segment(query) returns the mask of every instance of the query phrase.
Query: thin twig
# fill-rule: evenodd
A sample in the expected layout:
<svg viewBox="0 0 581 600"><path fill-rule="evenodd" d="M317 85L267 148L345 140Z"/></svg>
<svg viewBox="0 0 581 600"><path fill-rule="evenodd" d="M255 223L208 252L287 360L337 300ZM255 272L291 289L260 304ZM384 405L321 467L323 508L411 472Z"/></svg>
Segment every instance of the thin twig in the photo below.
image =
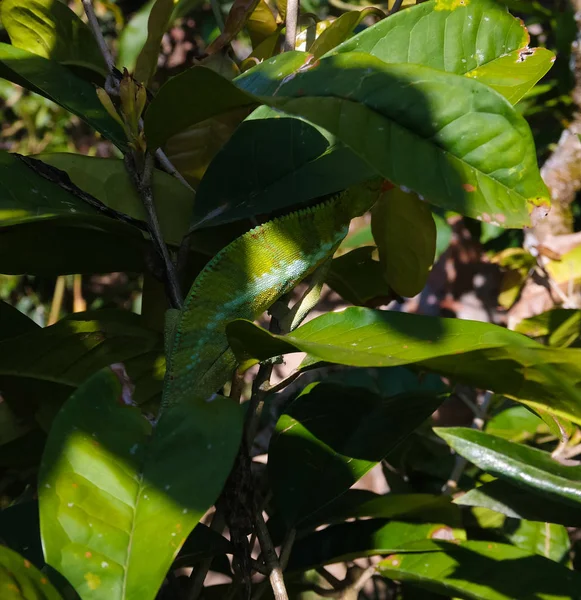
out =
<svg viewBox="0 0 581 600"><path fill-rule="evenodd" d="M288 596L285 585L281 567L275 550L263 517L261 513L257 513L255 522L257 529L257 533L259 541L266 564L269 570L269 578L275 600L288 600Z"/></svg>
<svg viewBox="0 0 581 600"><path fill-rule="evenodd" d="M285 39L283 48L285 52L294 51L296 46L297 26L299 16L300 6L299 0L287 0L287 7L285 29Z"/></svg>
<svg viewBox="0 0 581 600"><path fill-rule="evenodd" d="M108 70L111 74L115 66L115 63L112 55L103 36L99 23L94 10L92 0L82 0L83 5L88 22L102 55L107 65Z"/></svg>
<svg viewBox="0 0 581 600"><path fill-rule="evenodd" d="M278 392L284 389L299 377L303 374L303 371L295 371L288 376L277 384L272 386L267 390L269 394L273 394Z"/></svg>
<svg viewBox="0 0 581 600"><path fill-rule="evenodd" d="M145 156L144 166L140 174L131 155L125 155L125 164L128 171L132 177L135 185L146 211L148 218L148 223L153 241L163 261L165 270L166 282L169 297L174 308L181 308L183 304L183 298L176 271L163 237L157 216L153 198L152 184L153 164L153 158L148 152Z"/></svg>
<svg viewBox="0 0 581 600"><path fill-rule="evenodd" d="M448 480L442 489L442 494L453 494L457 489L459 480L468 462L464 457L457 454L453 470ZM481 403L479 413L474 416L471 427L480 430L484 427L485 419L493 394L489 391L485 392L485 393Z"/></svg>
<svg viewBox="0 0 581 600"><path fill-rule="evenodd" d="M162 149L158 148L155 153L156 157L165 171L177 179L186 187L195 194L196 192L194 189L181 174L172 163Z"/></svg>
<svg viewBox="0 0 581 600"><path fill-rule="evenodd" d="M391 10L389 11L388 16L389 16L397 12L401 9L403 2L403 0L395 0L394 4Z"/></svg>
<svg viewBox="0 0 581 600"><path fill-rule="evenodd" d="M210 569L212 561L212 557L201 561L197 569L190 575L191 585L186 595L186 600L196 600L200 597L207 574ZM225 517L223 511L217 506L210 525L210 529L221 534L224 528L225 522Z"/></svg>

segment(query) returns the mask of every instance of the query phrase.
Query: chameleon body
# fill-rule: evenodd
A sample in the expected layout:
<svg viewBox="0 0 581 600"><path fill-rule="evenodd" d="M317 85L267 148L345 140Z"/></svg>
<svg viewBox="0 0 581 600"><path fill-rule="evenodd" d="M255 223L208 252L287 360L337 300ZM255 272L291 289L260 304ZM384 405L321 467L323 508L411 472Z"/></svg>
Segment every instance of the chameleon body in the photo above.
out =
<svg viewBox="0 0 581 600"><path fill-rule="evenodd" d="M252 229L219 252L206 266L194 282L179 314L168 315L166 336L168 361L163 400L163 408L181 402L207 399L231 378L236 361L228 346L225 330L226 324L237 318L254 320L329 258L347 234L350 221L370 209L381 193L381 181L374 181L350 189L319 205L295 212Z"/></svg>

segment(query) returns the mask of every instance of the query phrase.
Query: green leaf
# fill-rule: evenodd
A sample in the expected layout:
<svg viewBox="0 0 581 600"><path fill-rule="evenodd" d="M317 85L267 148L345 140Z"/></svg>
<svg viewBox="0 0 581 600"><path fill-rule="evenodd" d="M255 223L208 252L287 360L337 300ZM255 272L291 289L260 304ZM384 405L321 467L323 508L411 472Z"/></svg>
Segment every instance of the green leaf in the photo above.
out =
<svg viewBox="0 0 581 600"><path fill-rule="evenodd" d="M272 11L267 3L263 0L259 0L258 4L246 21L246 25L252 44L254 50L263 42L267 39L272 37L277 32L278 28L277 23Z"/></svg>
<svg viewBox="0 0 581 600"><path fill-rule="evenodd" d="M402 494L391 493L384 495L378 495L366 490L350 489L304 520L302 524L303 527L342 522L348 519L374 518L395 519L403 521L430 522L439 522L455 527L459 527L461 522L460 513L450 499L444 496L420 493Z"/></svg>
<svg viewBox="0 0 581 600"><path fill-rule="evenodd" d="M442 549L438 552L397 553L388 557L378 565L378 569L383 575L400 582L408 582L428 590L457 598L477 600L568 600L578 597L581 575L540 556L534 555L513 546L482 541L468 541L459 544L436 542Z"/></svg>
<svg viewBox="0 0 581 600"><path fill-rule="evenodd" d="M428 66L439 70L475 78L492 87L515 103L549 70L555 55L544 49L528 49L529 36L523 22L515 18L496 2L488 0L475 0L447 7L438 0L424 3L399 12L366 29L334 49L331 53L366 52L388 63L408 63Z"/></svg>
<svg viewBox="0 0 581 600"><path fill-rule="evenodd" d="M457 427L459 428L434 428L435 433L443 438L456 452L483 470L497 477L509 481L522 488L529 489L550 499L560 501L571 506L579 506L581 502L581 466L566 466L556 461L547 452L505 440L477 430Z"/></svg>
<svg viewBox="0 0 581 600"><path fill-rule="evenodd" d="M122 371L107 368L94 375L72 396L60 412L51 429L39 475L39 492L41 533L47 563L61 572L85 600L124 600L128 598L153 600L171 564L188 535L217 497L231 468L240 441L242 425L239 407L227 399L217 399L212 402L184 405L165 411L154 427L131 404L130 390ZM151 546L151 539L155 539L155 553Z"/></svg>
<svg viewBox="0 0 581 600"><path fill-rule="evenodd" d="M39 327L35 322L13 306L4 301L0 301L0 341L22 334L37 330Z"/></svg>
<svg viewBox="0 0 581 600"><path fill-rule="evenodd" d="M519 334L491 324L464 320L440 318L354 307L339 313L328 313L316 318L285 336L273 335L247 321L239 320L229 324L226 330L232 347L242 366L247 367L261 360L291 352L301 351L310 354L303 367L322 361L362 367L380 367L413 364L479 388L492 390L539 409L543 409L581 424L581 400L575 387L581 379L581 352L576 349L556 349L545 347Z"/></svg>
<svg viewBox="0 0 581 600"><path fill-rule="evenodd" d="M436 228L429 205L416 196L396 188L386 192L373 209L371 224L373 236L377 245L384 278L392 289L400 296L412 297L421 292L425 285L434 260L436 248Z"/></svg>
<svg viewBox="0 0 581 600"><path fill-rule="evenodd" d="M358 11L351 11L343 14L333 21L316 39L309 49L309 52L318 58L329 52L351 35L358 25L366 18L371 15L381 18L385 17L384 12L377 8L371 7Z"/></svg>
<svg viewBox="0 0 581 600"><path fill-rule="evenodd" d="M390 289L383 277L380 263L371 257L376 248L368 246L356 249L332 260L325 282L335 291L351 304L357 305L384 304L386 299L390 297Z"/></svg>
<svg viewBox="0 0 581 600"><path fill-rule="evenodd" d="M555 523L571 527L581 527L581 513L577 507L573 508L563 503L559 500L554 500L536 493L530 488L520 488L500 479L480 486L455 499L455 503L462 506L483 507L510 517L532 521Z"/></svg>
<svg viewBox="0 0 581 600"><path fill-rule="evenodd" d="M156 0L151 9L148 20L147 31L147 38L141 52L137 58L134 77L139 82L148 86L157 68L158 57L160 52L160 46L162 38L171 21L174 7L174 0Z"/></svg>
<svg viewBox="0 0 581 600"><path fill-rule="evenodd" d="M520 49L499 57L492 62L481 66L465 74L488 85L503 95L512 104L518 103L551 68L556 58L552 52L544 48L531 48Z"/></svg>
<svg viewBox="0 0 581 600"><path fill-rule="evenodd" d="M341 54L313 62L302 60L301 53L289 53L279 67L276 57L263 63L235 80L236 85L260 95L244 94L213 73L192 69L173 79L160 90L161 101L152 103L146 115L145 127L150 121L155 145L161 143L179 123L182 128L221 112L221 107L248 106L253 99L305 119L325 129L347 145L381 175L395 184L408 187L434 204L487 222L507 227L522 227L544 214L549 203L547 190L539 174L533 140L527 123L506 100L488 87L474 80L411 64L387 64L371 56L358 53ZM193 83L198 80L195 89L216 89L197 110L184 110L183 105L174 107L176 114L170 121L165 136L158 131L161 126L160 111L165 108L163 115L172 114L167 97L173 91L181 98L193 93Z"/></svg>
<svg viewBox="0 0 581 600"><path fill-rule="evenodd" d="M0 545L0 594L3 600L62 600L61 596L43 574L27 560L22 558L18 553Z"/></svg>
<svg viewBox="0 0 581 600"><path fill-rule="evenodd" d="M53 0L3 0L0 6L0 19L9 36L13 46L67 66L88 68L105 77L107 73L107 68L98 46L90 29L65 3Z"/></svg>
<svg viewBox="0 0 581 600"><path fill-rule="evenodd" d="M537 415L527 408L523 406L513 406L493 416L486 424L485 431L490 434L498 436L516 442L522 442L533 437L543 422Z"/></svg>
<svg viewBox="0 0 581 600"><path fill-rule="evenodd" d="M452 540L465 539L464 531L456 531L444 525L431 523L411 523L377 519L335 525L313 533L295 542L289 561L288 571L306 571L323 565L348 561L364 556L373 556L397 552L400 547L413 542L421 542L434 539L445 539Z"/></svg>
<svg viewBox="0 0 581 600"><path fill-rule="evenodd" d="M242 123L210 164L198 188L194 210L194 222L205 227L238 220L287 208L327 194L335 193L372 178L375 174L374 170L327 132L302 120L279 113L263 105L257 109ZM271 152L273 139L281 140L276 153Z"/></svg>
<svg viewBox="0 0 581 600"><path fill-rule="evenodd" d="M18 415L29 421L35 415L46 428L63 402L81 383L100 369L114 362L123 362L136 386L135 399L142 405L160 396L164 372L163 348L159 333L144 328L140 316L128 312L115 310L105 310L85 313L77 313L47 328L40 329L0 342L0 382L5 400Z"/></svg>
<svg viewBox="0 0 581 600"><path fill-rule="evenodd" d="M535 554L541 555L554 561L563 564L567 562L570 546L569 534L564 526L555 524L508 519L505 522L503 531L510 541L517 547Z"/></svg>
<svg viewBox="0 0 581 600"><path fill-rule="evenodd" d="M580 346L578 341L581 336L581 311L573 309L554 309L523 320L516 325L514 330L534 338L546 338L546 343L551 346L560 347Z"/></svg>
<svg viewBox="0 0 581 600"><path fill-rule="evenodd" d="M143 235L137 228L104 215L81 199L34 171L18 158L5 152L0 152L0 271L4 273L58 274L69 273L106 272L123 270L140 271L144 266L143 254L146 247Z"/></svg>
<svg viewBox="0 0 581 600"><path fill-rule="evenodd" d="M268 468L275 503L290 527L295 525L347 490L433 413L443 400L444 396L431 393L411 393L384 399L362 388L351 388L336 384L317 383L308 386L286 410L278 421L270 444Z"/></svg>
<svg viewBox="0 0 581 600"><path fill-rule="evenodd" d="M0 77L7 79L53 101L81 119L116 145L119 149L123 150L127 148L127 140L122 128L106 111L100 102L92 84L76 76L67 68L56 62L6 44L0 44Z"/></svg>
<svg viewBox="0 0 581 600"><path fill-rule="evenodd" d="M398 185L408 187L433 204L488 222L506 227L521 227L531 221L530 213L548 206L548 194L537 168L533 140L527 124L500 95L477 81L415 65L386 64L368 55L352 53L332 56L304 69L281 85L275 98L263 100L286 112L298 115L328 130L376 169L379 174Z"/></svg>
<svg viewBox="0 0 581 600"><path fill-rule="evenodd" d="M107 206L117 211L146 222L148 217L122 160L113 158L100 158L68 153L39 154L37 158L48 164L66 172L73 183L102 202ZM153 176L153 195L160 226L165 239L168 243L179 246L189 226L195 195L175 178L159 170L155 170Z"/></svg>

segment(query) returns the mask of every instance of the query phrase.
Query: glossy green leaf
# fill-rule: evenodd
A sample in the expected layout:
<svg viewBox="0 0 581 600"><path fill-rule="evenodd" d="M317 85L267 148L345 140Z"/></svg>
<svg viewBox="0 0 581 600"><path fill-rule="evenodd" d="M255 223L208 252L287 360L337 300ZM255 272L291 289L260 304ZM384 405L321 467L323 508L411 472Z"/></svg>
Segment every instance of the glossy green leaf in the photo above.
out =
<svg viewBox="0 0 581 600"><path fill-rule="evenodd" d="M351 36L356 27L368 16L373 15L382 18L386 15L378 8L370 7L359 11L351 11L343 14L336 19L326 28L321 33L310 47L309 52L318 58L331 51L337 46Z"/></svg>
<svg viewBox="0 0 581 600"><path fill-rule="evenodd" d="M10 304L4 301L0 301L0 341L26 333L37 330L39 327L35 322L24 314L19 310Z"/></svg>
<svg viewBox="0 0 581 600"><path fill-rule="evenodd" d="M106 65L91 30L65 3L53 0L3 0L0 4L0 19L9 36L13 46L67 66L87 68L96 71L104 77L107 73Z"/></svg>
<svg viewBox="0 0 581 600"><path fill-rule="evenodd" d="M131 403L130 387L118 367L98 372L74 394L60 412L51 429L39 475L39 490L41 533L47 563L61 572L85 600L126 600L132 598L151 600L155 597L169 567L190 532L221 491L238 449L242 426L239 407L226 399L217 399L209 403L176 407L166 411L153 427ZM151 540L155 540L155 552L151 546Z"/></svg>
<svg viewBox="0 0 581 600"><path fill-rule="evenodd" d="M483 470L497 477L509 481L522 488L528 488L551 499L561 501L571 506L579 506L581 502L581 467L563 465L552 458L550 454L541 450L512 442L477 430L465 428L435 428L434 431L441 437L459 454Z"/></svg>
<svg viewBox="0 0 581 600"><path fill-rule="evenodd" d="M327 564L349 561L364 556L373 556L398 552L399 547L412 542L421 542L425 540L439 539L454 540L465 539L464 531L454 530L445 525L432 523L411 523L378 519L361 521L335 525L313 533L295 542L289 561L288 571L304 571Z"/></svg>
<svg viewBox="0 0 581 600"><path fill-rule="evenodd" d="M571 507L558 500L554 500L536 493L530 488L521 488L499 479L480 486L455 499L455 503L461 506L483 507L510 517L532 521L554 523L572 527L581 527L581 513L577 507Z"/></svg>
<svg viewBox="0 0 581 600"><path fill-rule="evenodd" d="M3 546L0 546L0 595L3 600L62 600L61 596L43 574L27 560L15 552Z"/></svg>
<svg viewBox="0 0 581 600"><path fill-rule="evenodd" d="M326 283L347 301L355 305L370 305L385 304L390 295L390 289L383 277L380 263L371 257L376 248L368 246L356 249L332 260L326 279Z"/></svg>
<svg viewBox="0 0 581 600"><path fill-rule="evenodd" d="M42 154L37 157L42 161L66 172L73 183L102 202L107 206L142 221L147 222L147 214L121 159L91 157L77 154L56 153L52 154ZM155 170L153 177L153 192L156 209L162 232L167 242L178 246L188 229L195 195L175 178L159 170Z"/></svg>
<svg viewBox="0 0 581 600"><path fill-rule="evenodd" d="M396 188L386 192L372 210L371 228L378 250L384 278L393 290L400 296L412 297L421 292L425 285L434 260L436 248L436 228L429 205L419 199L417 195Z"/></svg>
<svg viewBox="0 0 581 600"><path fill-rule="evenodd" d="M562 564L566 564L570 548L570 543L568 531L564 526L556 524L509 519L505 521L503 532L511 542L517 547L532 553L540 555Z"/></svg>
<svg viewBox="0 0 581 600"><path fill-rule="evenodd" d="M577 387L581 379L581 352L576 349L554 349L543 346L519 334L491 324L464 320L440 318L354 307L339 313L327 313L300 327L287 336L273 335L247 321L240 320L230 323L226 329L230 344L243 366L248 366L260 360L291 352L302 351L310 355L303 367L321 361L364 367L415 364L429 370L482 389L490 389L536 408L543 409L581 424L581 400Z"/></svg>
<svg viewBox="0 0 581 600"><path fill-rule="evenodd" d="M58 104L78 117L115 144L119 148L123 150L127 145L126 137L120 124L115 121L106 111L100 102L92 84L74 75L72 71L56 62L7 44L0 44L0 77L22 86L49 99Z"/></svg>
<svg viewBox="0 0 581 600"><path fill-rule="evenodd" d="M414 393L383 399L362 388L351 388L336 384L316 383L307 387L286 410L279 419L270 444L268 468L275 502L289 525L293 526L347 490L433 413L443 400L444 396L431 393Z"/></svg>
<svg viewBox="0 0 581 600"><path fill-rule="evenodd" d="M174 5L174 0L155 0L149 15L147 27L147 38L143 47L137 59L134 76L137 81L147 86L156 71L161 41L163 36L171 21Z"/></svg>
<svg viewBox="0 0 581 600"><path fill-rule="evenodd" d="M548 345L558 347L562 347L579 346L579 338L581 338L581 311L573 309L563 309L557 308L521 321L516 326L514 330L534 338L545 338Z"/></svg>
<svg viewBox="0 0 581 600"><path fill-rule="evenodd" d="M459 543L436 542L442 549L438 552L397 553L388 557L378 565L378 569L383 575L400 582L409 582L422 588L449 596L474 600L567 600L578 597L581 580L581 574L572 571L550 560L509 545L482 541L471 541Z"/></svg>
<svg viewBox="0 0 581 600"><path fill-rule="evenodd" d="M64 401L83 381L100 369L114 362L124 362L136 387L135 398L141 405L160 395L164 373L163 347L159 334L144 327L140 316L128 312L115 310L104 310L75 314L49 327L42 329L38 328L28 333L0 342L0 382L5 400L17 414L29 420L36 413L37 418L46 426Z"/></svg>
<svg viewBox="0 0 581 600"><path fill-rule="evenodd" d="M473 77L492 87L515 103L550 69L555 55L544 49L528 49L529 36L523 22L512 16L496 2L489 0L475 0L445 6L440 0L426 2L397 13L368 28L334 49L331 53L363 52L373 55L388 63L408 63L424 65L443 71Z"/></svg>

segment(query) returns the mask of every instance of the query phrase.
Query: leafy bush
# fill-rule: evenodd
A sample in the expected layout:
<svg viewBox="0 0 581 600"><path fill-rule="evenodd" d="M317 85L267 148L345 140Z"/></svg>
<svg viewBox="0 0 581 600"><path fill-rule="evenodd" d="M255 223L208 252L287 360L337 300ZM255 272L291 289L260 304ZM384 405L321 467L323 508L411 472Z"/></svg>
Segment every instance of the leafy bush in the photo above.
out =
<svg viewBox="0 0 581 600"><path fill-rule="evenodd" d="M385 309L386 301L415 296L424 288L436 253L441 214L450 211L498 228L521 229L532 225L549 211L549 193L540 176L533 136L516 105L550 69L555 56L545 48L529 48L526 27L493 0L432 0L397 11L356 33L364 19L386 16L377 8L355 11L298 32L297 50L280 52L286 2L274 13L265 2L236 2L204 59L159 86L155 79L160 43L169 25L196 4L159 0L144 7L141 51L131 53L126 34L120 37L121 55L135 63L133 74L116 68L88 0L83 0L91 28L63 3L50 0L2 0L0 16L12 44L0 44L0 76L68 110L115 147L108 159L56 152L29 156L0 152L0 273L51 276L125 271L145 274L141 315L115 308L76 312L43 329L7 303L0 304L0 461L17 487L35 480L1 513L0 586L4 598L152 599L165 598L356 597L372 579L376 598L580 599L581 576L571 568L568 528L580 526L580 467L558 462L541 444L581 425L580 366L577 311L521 324L521 334L489 323L418 315ZM460 384L478 390L474 427L429 427L434 412L462 395ZM305 320L318 303L325 283L353 306ZM351 487L381 463L390 489L382 495ZM305 353L301 364L281 382L270 384L274 368L286 354ZM225 49L245 27L253 49L244 61L233 61ZM209 570L229 577L229 584L203 586ZM343 581L323 568L336 562L349 565ZM349 233L351 221L368 214L364 232ZM287 17L286 42L294 46L292 19ZM361 568L361 557L381 557ZM493 414L482 432L484 410ZM267 467L255 459L266 453Z"/></svg>

